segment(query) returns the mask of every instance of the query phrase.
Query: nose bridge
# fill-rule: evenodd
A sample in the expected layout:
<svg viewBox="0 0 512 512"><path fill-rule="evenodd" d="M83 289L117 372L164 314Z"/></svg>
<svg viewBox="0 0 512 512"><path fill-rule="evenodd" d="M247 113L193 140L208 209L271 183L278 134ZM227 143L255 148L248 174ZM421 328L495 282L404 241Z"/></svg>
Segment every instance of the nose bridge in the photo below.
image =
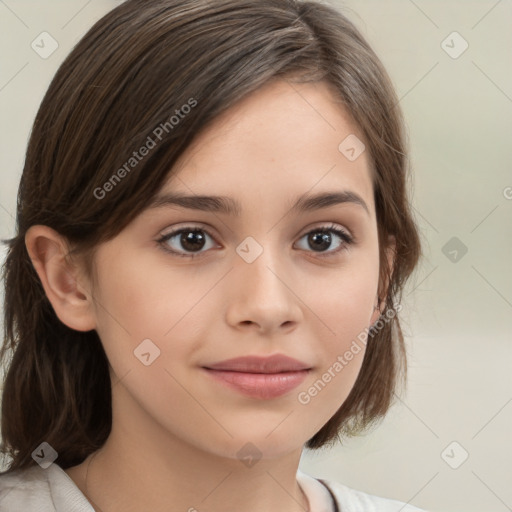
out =
<svg viewBox="0 0 512 512"><path fill-rule="evenodd" d="M241 242L236 249L237 253L231 280L231 302L228 306L231 323L249 322L258 324L268 329L272 326L275 328L284 323L297 320L300 310L298 300L290 289L288 282L291 272L287 271L286 255L274 236L265 236L262 243L252 237L248 237Z"/></svg>
<svg viewBox="0 0 512 512"><path fill-rule="evenodd" d="M282 250L272 236L267 236L260 235L258 240L251 236L246 237L239 245L236 250L239 259L236 264L237 274L254 292L261 290L267 293L274 292L284 286L279 275L285 257Z"/></svg>

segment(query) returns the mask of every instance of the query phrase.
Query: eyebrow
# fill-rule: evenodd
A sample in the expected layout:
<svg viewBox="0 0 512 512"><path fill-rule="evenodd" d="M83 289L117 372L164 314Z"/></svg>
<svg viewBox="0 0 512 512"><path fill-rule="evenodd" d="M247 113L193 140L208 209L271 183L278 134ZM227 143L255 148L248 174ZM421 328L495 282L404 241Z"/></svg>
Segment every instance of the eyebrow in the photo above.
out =
<svg viewBox="0 0 512 512"><path fill-rule="evenodd" d="M158 195L150 204L148 209L176 206L188 209L210 212L223 213L234 216L240 216L242 209L239 202L229 197L225 196L187 195L175 192ZM325 192L312 195L307 193L298 197L290 209L294 213L304 213L314 211L336 205L348 203L358 205L364 209L369 216L369 210L367 205L360 195L351 191L342 191L338 192Z"/></svg>

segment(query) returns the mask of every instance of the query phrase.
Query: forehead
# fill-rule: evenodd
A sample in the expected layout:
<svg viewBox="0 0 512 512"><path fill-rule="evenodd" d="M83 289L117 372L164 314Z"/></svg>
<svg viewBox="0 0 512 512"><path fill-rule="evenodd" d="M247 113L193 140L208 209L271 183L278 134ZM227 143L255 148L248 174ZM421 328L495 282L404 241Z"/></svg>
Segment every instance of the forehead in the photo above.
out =
<svg viewBox="0 0 512 512"><path fill-rule="evenodd" d="M184 194L236 196L241 204L255 202L258 207L274 202L286 203L308 192L312 194L329 190L350 191L363 198L371 213L373 206L373 190L368 152L363 150L355 159L346 158L346 142L360 141L359 152L364 145L362 133L329 83L323 82L299 84L280 80L268 84L245 98L220 116L200 133L175 164L174 171L162 189L162 193L171 192Z"/></svg>

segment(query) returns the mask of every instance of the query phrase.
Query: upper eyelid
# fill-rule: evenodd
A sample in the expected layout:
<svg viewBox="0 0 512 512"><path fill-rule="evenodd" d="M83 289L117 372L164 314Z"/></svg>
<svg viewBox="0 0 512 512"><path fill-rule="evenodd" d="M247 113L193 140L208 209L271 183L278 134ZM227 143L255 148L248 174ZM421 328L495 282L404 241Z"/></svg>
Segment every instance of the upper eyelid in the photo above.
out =
<svg viewBox="0 0 512 512"><path fill-rule="evenodd" d="M175 233L188 228L192 229L203 230L209 234L213 231L217 231L209 226L200 223L198 224L192 222L187 223L178 223L181 224L177 227L169 227L169 231L166 231L167 228L161 231L161 236L166 236L170 234ZM317 221L321 224L316 223L300 231L301 235L302 236L312 230L317 229L331 229L335 228L340 229L348 234L348 235L353 236L353 232L348 228L333 221Z"/></svg>
<svg viewBox="0 0 512 512"><path fill-rule="evenodd" d="M333 221L324 221L325 224L315 225L305 228L297 235L299 239L310 233L311 231L320 230L339 230L343 232L351 239L353 243L357 243L357 238L352 231L343 226L338 224ZM216 235L212 233L212 230L207 226L199 224L197 225L192 222L181 226L172 228L167 232L164 231L160 236L162 238L171 238L179 234L180 232L190 230L198 230L203 231L214 240L214 242L218 244Z"/></svg>
<svg viewBox="0 0 512 512"><path fill-rule="evenodd" d="M215 237L210 228L203 225L196 225L192 223L188 224L183 224L183 226L175 227L169 229L169 231L162 231L160 237L167 237L172 235L176 235L183 231L187 231L198 230L203 231L213 238Z"/></svg>

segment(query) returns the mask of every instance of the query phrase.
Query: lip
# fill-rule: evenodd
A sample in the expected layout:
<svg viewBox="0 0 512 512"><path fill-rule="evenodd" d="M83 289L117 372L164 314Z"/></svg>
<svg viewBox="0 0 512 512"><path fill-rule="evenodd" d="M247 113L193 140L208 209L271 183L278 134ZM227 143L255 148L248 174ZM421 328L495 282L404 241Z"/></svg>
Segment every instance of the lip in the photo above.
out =
<svg viewBox="0 0 512 512"><path fill-rule="evenodd" d="M311 366L299 360L280 354L276 354L269 356L245 356L230 359L216 363L206 365L203 367L213 370L219 370L250 373L271 374L287 372L294 372L311 369Z"/></svg>
<svg viewBox="0 0 512 512"><path fill-rule="evenodd" d="M216 380L241 393L257 399L271 399L284 395L302 383L312 368L305 363L281 354L277 354L268 357L254 356L239 357L208 365L202 368L205 372Z"/></svg>
<svg viewBox="0 0 512 512"><path fill-rule="evenodd" d="M215 370L207 368L202 369L216 380L241 393L250 397L265 400L279 397L289 392L303 382L310 370L305 370L275 373L252 373L221 370Z"/></svg>

